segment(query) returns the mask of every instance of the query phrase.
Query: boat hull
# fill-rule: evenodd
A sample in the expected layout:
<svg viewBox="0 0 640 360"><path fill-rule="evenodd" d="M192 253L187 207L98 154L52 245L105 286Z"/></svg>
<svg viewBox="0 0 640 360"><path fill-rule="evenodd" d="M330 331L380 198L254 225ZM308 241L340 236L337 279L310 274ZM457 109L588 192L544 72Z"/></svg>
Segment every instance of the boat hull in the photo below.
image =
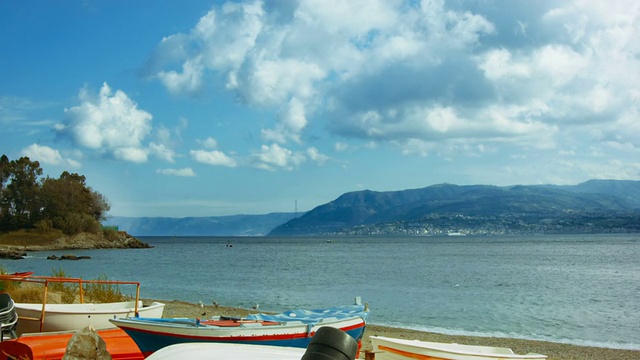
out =
<svg viewBox="0 0 640 360"><path fill-rule="evenodd" d="M385 337L371 336L372 347L376 355L376 360L472 360L485 360L546 359L548 356L533 353L521 355L513 353L511 349L507 348L480 346L464 345L449 343L426 342L415 340L410 340L389 338Z"/></svg>
<svg viewBox="0 0 640 360"><path fill-rule="evenodd" d="M358 317L332 320L328 319L312 324L306 324L302 322L289 322L276 325L261 325L259 321L255 321L233 327L198 325L191 319L113 319L112 322L127 333L136 343L144 355L148 356L161 348L182 343L201 343L216 342L291 347L306 348L316 331L323 326L329 326L340 329L353 337L361 346L361 341L365 328L365 319Z"/></svg>
<svg viewBox="0 0 640 360"><path fill-rule="evenodd" d="M26 334L16 339L6 340L0 343L0 360L11 360L15 359L28 360L60 360L64 356L67 345L74 333L72 330L65 332L41 333ZM116 329L101 330L97 331L98 335L105 341L106 349L114 360L142 360L144 357L133 340L122 330L115 328Z"/></svg>
<svg viewBox="0 0 640 360"><path fill-rule="evenodd" d="M117 327L108 320L115 318L123 318L135 316L135 300L126 302L120 302L96 304L45 304L45 314L42 332L48 332L78 330L91 325L94 329L111 329ZM18 325L16 331L18 335L30 333L40 332L40 319L42 312L42 304L16 303L15 307L19 317ZM138 312L140 316L149 317L162 317L165 304L156 301L148 306L143 306L142 301L138 301Z"/></svg>
<svg viewBox="0 0 640 360"><path fill-rule="evenodd" d="M202 360L300 360L306 351L305 349L288 347L261 345L251 345L232 343L183 343L166 347L159 350L150 355L146 360L172 360L179 359Z"/></svg>

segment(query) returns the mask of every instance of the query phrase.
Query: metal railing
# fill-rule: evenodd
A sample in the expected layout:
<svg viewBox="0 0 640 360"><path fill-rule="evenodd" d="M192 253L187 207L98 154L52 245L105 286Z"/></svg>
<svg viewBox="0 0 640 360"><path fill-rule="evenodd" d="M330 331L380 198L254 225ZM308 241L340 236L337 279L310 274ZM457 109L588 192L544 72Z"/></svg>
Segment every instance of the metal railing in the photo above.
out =
<svg viewBox="0 0 640 360"><path fill-rule="evenodd" d="M128 285L136 285L136 290L134 312L135 316L138 316L138 312L140 288L140 283L131 281L96 280L86 280L79 278L73 278L46 276L34 276L32 272L22 272L24 273L0 274L0 282L10 281L11 282L22 282L42 284L44 286L41 315L40 318L19 316L19 319L34 321L39 321L40 323L39 332L43 331L46 312L47 296L50 283L68 283L77 284L79 289L79 299L80 303L84 303L84 296L83 285L88 284Z"/></svg>

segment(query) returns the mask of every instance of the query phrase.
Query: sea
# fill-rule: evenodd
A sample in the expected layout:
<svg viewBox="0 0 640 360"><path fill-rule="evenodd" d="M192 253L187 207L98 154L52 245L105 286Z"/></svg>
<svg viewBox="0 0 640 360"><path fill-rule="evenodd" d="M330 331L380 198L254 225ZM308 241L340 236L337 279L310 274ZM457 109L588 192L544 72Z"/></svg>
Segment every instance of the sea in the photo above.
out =
<svg viewBox="0 0 640 360"><path fill-rule="evenodd" d="M440 236L274 237L139 237L154 248L46 251L30 252L24 260L0 260L0 265L7 271L33 271L38 275L50 275L61 270L68 276L90 279L105 277L112 280L141 282L140 298L170 301L174 300L248 308L256 306L263 311L281 311L297 308L319 308L351 304L358 297L368 304L371 311L369 323L449 334L530 339L579 345L621 349L640 350L640 234L601 235ZM91 256L91 259L72 261L47 260L47 256L70 254ZM135 287L122 286L121 292L135 296Z"/></svg>

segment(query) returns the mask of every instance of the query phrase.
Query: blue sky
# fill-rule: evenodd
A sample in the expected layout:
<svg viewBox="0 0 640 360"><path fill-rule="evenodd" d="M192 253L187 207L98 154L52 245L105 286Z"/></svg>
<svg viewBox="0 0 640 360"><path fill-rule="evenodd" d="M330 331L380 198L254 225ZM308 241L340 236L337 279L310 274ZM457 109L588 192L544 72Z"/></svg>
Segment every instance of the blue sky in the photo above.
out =
<svg viewBox="0 0 640 360"><path fill-rule="evenodd" d="M108 198L113 216L211 216L289 212L310 210L347 192L366 189L384 191L418 188L440 183L508 185L519 184L576 184L593 178L640 180L640 1L398 1L392 0L226 1L31 1L7 0L0 2L0 152L15 160L23 155L40 162L45 174L57 178L64 170L86 175L88 185Z"/></svg>

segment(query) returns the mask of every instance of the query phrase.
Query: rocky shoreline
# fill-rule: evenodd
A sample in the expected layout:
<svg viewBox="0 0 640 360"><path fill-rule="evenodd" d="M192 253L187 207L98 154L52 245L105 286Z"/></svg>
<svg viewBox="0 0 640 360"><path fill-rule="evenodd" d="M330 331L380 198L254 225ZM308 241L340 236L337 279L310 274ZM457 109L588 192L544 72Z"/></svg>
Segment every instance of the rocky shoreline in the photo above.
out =
<svg viewBox="0 0 640 360"><path fill-rule="evenodd" d="M29 238L19 239L12 239L12 241L0 241L0 258L18 260L24 258L28 251L63 250L94 249L137 249L152 248L149 244L143 242L122 230L109 236L102 233L82 233L71 236L64 235L50 241L42 242L31 242Z"/></svg>

